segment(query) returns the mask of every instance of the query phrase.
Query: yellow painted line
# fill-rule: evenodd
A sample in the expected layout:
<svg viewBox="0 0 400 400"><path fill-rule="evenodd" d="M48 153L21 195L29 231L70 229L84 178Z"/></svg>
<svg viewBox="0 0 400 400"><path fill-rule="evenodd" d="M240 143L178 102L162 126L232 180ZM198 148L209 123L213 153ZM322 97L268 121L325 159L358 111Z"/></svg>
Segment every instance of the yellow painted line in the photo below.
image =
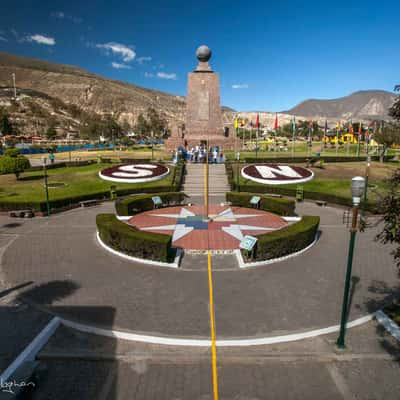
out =
<svg viewBox="0 0 400 400"><path fill-rule="evenodd" d="M208 252L208 271L209 293L210 318L211 338L212 362L212 370L213 392L213 400L219 400L218 389L218 385L217 362L216 342L215 325L215 317L214 310L213 291L212 273L211 262L211 254L209 249Z"/></svg>

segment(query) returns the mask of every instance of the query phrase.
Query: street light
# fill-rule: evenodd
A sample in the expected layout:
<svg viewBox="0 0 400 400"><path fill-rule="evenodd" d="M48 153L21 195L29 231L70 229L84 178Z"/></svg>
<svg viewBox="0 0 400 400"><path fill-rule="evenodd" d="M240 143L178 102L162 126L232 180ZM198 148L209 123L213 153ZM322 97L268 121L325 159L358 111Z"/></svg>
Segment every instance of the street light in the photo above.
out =
<svg viewBox="0 0 400 400"><path fill-rule="evenodd" d="M48 185L48 179L46 166L47 162L47 158L45 157L42 158L42 163L44 172L45 186L46 201L47 211L47 216L50 216L50 206L49 202Z"/></svg>
<svg viewBox="0 0 400 400"><path fill-rule="evenodd" d="M365 186L364 191L363 208L365 209L367 201L368 182L369 178L369 174L371 163L371 157L369 154L367 158L367 163L365 177Z"/></svg>
<svg viewBox="0 0 400 400"><path fill-rule="evenodd" d="M236 190L239 191L240 191L240 185L239 187L240 179L240 175L239 177L240 171L240 154L239 150L236 154L237 161L236 165L237 165L236 171L237 179L237 185Z"/></svg>
<svg viewBox="0 0 400 400"><path fill-rule="evenodd" d="M341 320L340 329L340 333L336 343L339 349L345 349L345 336L346 324L349 311L348 307L350 286L355 240L357 230L358 210L365 187L365 178L358 176L353 178L352 179L351 188L353 205L352 212L352 222L350 230L350 237L347 267L345 284L343 300Z"/></svg>

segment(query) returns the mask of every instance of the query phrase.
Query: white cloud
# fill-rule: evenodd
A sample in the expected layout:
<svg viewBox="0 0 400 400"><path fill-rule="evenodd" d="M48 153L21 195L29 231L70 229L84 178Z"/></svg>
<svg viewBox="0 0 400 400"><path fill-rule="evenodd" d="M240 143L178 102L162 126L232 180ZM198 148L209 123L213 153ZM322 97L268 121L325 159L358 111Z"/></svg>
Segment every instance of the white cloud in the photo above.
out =
<svg viewBox="0 0 400 400"><path fill-rule="evenodd" d="M143 57L139 57L138 56L137 61L139 64L143 64L145 62L151 61L152 59L152 57L146 56L141 56Z"/></svg>
<svg viewBox="0 0 400 400"><path fill-rule="evenodd" d="M118 69L131 69L131 66L121 63L113 62L111 64L113 68Z"/></svg>
<svg viewBox="0 0 400 400"><path fill-rule="evenodd" d="M151 73L145 72L144 75L146 78L151 78L155 77L155 75Z"/></svg>
<svg viewBox="0 0 400 400"><path fill-rule="evenodd" d="M232 87L234 89L247 89L249 87L248 84L233 84Z"/></svg>
<svg viewBox="0 0 400 400"><path fill-rule="evenodd" d="M6 42L9 41L5 38L1 36L0 37L0 41L4 41Z"/></svg>
<svg viewBox="0 0 400 400"><path fill-rule="evenodd" d="M45 36L40 34L34 34L36 35L31 35L26 38L29 41L33 41L39 44L49 45L52 46L56 44L56 42L54 38Z"/></svg>
<svg viewBox="0 0 400 400"><path fill-rule="evenodd" d="M61 11L56 11L58 12L52 12L51 15L53 18L62 19L68 20L76 24L78 24L82 22L82 20L81 18L66 14L65 13Z"/></svg>
<svg viewBox="0 0 400 400"><path fill-rule="evenodd" d="M101 49L105 49L106 51L110 51L115 54L121 56L123 61L125 62L129 62L135 59L136 55L135 51L126 45L114 42L107 42L109 43L101 44L97 44L96 47Z"/></svg>
<svg viewBox="0 0 400 400"><path fill-rule="evenodd" d="M176 73L172 73L158 72L157 75L158 78L163 79L172 80L176 80L177 78Z"/></svg>

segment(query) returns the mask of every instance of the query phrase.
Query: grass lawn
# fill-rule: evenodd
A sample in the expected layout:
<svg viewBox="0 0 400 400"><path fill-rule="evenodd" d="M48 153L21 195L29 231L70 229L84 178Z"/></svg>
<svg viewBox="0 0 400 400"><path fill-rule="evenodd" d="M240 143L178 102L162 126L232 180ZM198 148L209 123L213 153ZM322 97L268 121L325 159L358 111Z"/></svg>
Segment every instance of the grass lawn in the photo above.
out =
<svg viewBox="0 0 400 400"><path fill-rule="evenodd" d="M81 160L92 160L97 159L100 154L104 158L110 158L114 160L122 158L151 159L151 148L142 148L133 149L125 150L108 150L94 151L80 150L69 152L55 153L56 160L69 161L71 156L72 162L78 158ZM154 160L165 159L172 159L171 155L165 151L163 146L154 146ZM40 159L47 154L36 154L27 156L31 159Z"/></svg>
<svg viewBox="0 0 400 400"><path fill-rule="evenodd" d="M116 185L117 189L134 188L146 188L160 186L170 186L172 183L174 167L170 167L170 172L167 177L157 181L146 183L131 184L129 183L116 183L103 180L98 175L99 170L110 167L110 164L92 164L92 165L73 167L67 167L48 170L48 179L49 185L54 184L65 184L54 188L49 188L49 198L55 200L71 196L75 196L100 192L109 190L111 185ZM20 180L16 180L15 175L11 174L4 175L0 175L0 201L26 202L33 201L45 201L44 176L42 171L36 171L34 172L26 172L21 175Z"/></svg>
<svg viewBox="0 0 400 400"><path fill-rule="evenodd" d="M323 158L323 156L357 156L357 144L343 145L336 150L336 146L328 145L326 148L322 149L322 142L313 142L310 153L307 152L307 146L306 142L299 142L301 141L295 143L294 157L305 157L309 155L314 156L319 152ZM270 157L292 157L292 143L288 142L286 147L288 151L266 151L266 147L262 144L258 155L259 158ZM255 146L255 142L253 142L252 150L249 149L250 145L243 149L241 147L241 142L237 141L241 159L249 157L256 157ZM233 160L235 157L234 151L226 151L225 154L227 158ZM370 147L369 155L378 155L376 146L375 148ZM388 155L400 154L399 151L388 149ZM361 144L360 151L360 155L361 157L365 156L363 143Z"/></svg>
<svg viewBox="0 0 400 400"><path fill-rule="evenodd" d="M315 175L314 179L301 185L305 191L317 192L331 194L350 199L351 195L350 187L352 176L365 176L366 165L362 162L350 162L346 163L325 163L324 169L316 168L311 168ZM376 190L369 190L368 197L371 199L377 199L377 193L381 190L385 188L385 180L390 177L392 173L398 166L394 163L386 163L372 162L371 165L369 179L369 184L378 186ZM241 191L245 190L246 185L257 186L263 187L268 186L244 178L240 176ZM296 188L297 184L290 184L288 185L282 185L279 187ZM236 180L236 166L234 163L233 169ZM304 167L306 164L296 164ZM242 167L247 164L241 164Z"/></svg>

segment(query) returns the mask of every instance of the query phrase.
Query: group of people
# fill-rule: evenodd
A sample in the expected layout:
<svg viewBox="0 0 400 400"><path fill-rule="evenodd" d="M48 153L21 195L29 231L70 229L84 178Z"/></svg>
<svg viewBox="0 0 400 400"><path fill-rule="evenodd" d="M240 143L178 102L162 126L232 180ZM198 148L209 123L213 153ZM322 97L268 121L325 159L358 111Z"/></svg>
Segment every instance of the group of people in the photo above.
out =
<svg viewBox="0 0 400 400"><path fill-rule="evenodd" d="M201 144L190 148L186 148L180 147L175 151L174 158L176 160L184 159L189 162L196 163L205 163L208 156L208 163L223 163L225 160L224 154L220 150L218 146L210 147L208 153L205 144Z"/></svg>

